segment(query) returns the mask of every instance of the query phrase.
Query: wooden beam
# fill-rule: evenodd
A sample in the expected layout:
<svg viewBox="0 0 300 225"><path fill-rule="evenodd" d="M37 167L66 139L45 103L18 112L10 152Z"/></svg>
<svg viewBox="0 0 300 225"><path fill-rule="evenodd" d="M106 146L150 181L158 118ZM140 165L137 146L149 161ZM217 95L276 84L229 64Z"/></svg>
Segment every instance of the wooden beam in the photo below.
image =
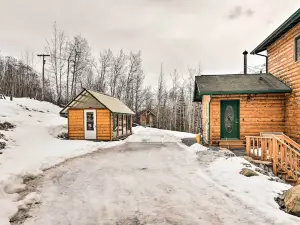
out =
<svg viewBox="0 0 300 225"><path fill-rule="evenodd" d="M113 119L114 119L112 114L110 111L110 120L111 124L110 129L110 141L112 141L113 135L113 123L114 123Z"/></svg>
<svg viewBox="0 0 300 225"><path fill-rule="evenodd" d="M119 137L119 114L117 114L117 137Z"/></svg>
<svg viewBox="0 0 300 225"><path fill-rule="evenodd" d="M132 115L130 115L130 132L132 135Z"/></svg>
<svg viewBox="0 0 300 225"><path fill-rule="evenodd" d="M250 147L251 143L250 138L248 135L246 138L246 155L249 156L250 156Z"/></svg>
<svg viewBox="0 0 300 225"><path fill-rule="evenodd" d="M124 134L124 115L122 114L121 118L122 116L122 137Z"/></svg>

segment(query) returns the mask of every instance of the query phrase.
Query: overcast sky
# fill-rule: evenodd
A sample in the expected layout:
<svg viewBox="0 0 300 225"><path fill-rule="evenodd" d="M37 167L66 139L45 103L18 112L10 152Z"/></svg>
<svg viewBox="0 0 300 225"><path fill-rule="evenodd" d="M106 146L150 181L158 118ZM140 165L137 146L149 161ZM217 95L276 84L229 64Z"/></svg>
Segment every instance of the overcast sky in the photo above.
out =
<svg viewBox="0 0 300 225"><path fill-rule="evenodd" d="M87 38L95 55L101 50L108 48L117 51L122 48L126 51L134 51L141 50L143 55L143 67L147 75L146 82L155 84L160 68L160 62L164 64L165 73L169 74L175 67L182 74L187 73L187 67L196 67L200 61L203 74L209 74L238 73L242 71L243 61L242 52L246 49L250 52L287 18L300 7L300 0L47 0L0 0L1 5L0 22L0 49L3 54L18 57L26 51L38 53L44 52L45 40L51 36L53 22L56 21L59 28L65 31L66 35L71 36L81 34ZM252 65L264 63L262 57L256 56L250 56L248 64Z"/></svg>

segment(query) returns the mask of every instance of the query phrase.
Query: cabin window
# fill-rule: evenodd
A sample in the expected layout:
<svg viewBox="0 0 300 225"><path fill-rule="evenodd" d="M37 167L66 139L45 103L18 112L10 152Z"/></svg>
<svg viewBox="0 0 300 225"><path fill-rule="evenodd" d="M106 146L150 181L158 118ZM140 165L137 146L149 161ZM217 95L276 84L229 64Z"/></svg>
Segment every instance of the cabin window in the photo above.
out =
<svg viewBox="0 0 300 225"><path fill-rule="evenodd" d="M300 61L300 36L298 36L297 38L296 36L295 43L295 59L296 61Z"/></svg>

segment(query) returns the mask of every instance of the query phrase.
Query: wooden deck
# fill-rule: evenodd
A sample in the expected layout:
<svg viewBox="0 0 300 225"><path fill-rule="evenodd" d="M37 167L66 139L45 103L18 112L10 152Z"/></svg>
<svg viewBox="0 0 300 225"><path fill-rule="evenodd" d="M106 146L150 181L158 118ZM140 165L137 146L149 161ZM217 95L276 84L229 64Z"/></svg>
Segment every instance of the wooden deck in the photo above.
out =
<svg viewBox="0 0 300 225"><path fill-rule="evenodd" d="M281 133L275 134L266 134L262 133L261 136L246 136L246 154L255 160L259 160L265 162L271 162L274 175L281 174L286 181L290 183L296 184L300 184L300 145L291 139L287 136Z"/></svg>

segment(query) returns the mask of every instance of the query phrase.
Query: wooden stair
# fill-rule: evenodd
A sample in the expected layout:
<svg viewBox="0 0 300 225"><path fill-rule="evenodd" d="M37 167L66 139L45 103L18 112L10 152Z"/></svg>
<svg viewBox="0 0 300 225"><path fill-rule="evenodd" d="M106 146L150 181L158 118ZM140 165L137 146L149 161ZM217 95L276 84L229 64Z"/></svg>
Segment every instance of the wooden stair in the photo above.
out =
<svg viewBox="0 0 300 225"><path fill-rule="evenodd" d="M218 143L219 147L223 148L232 149L245 149L246 145L245 141L243 140L219 140Z"/></svg>
<svg viewBox="0 0 300 225"><path fill-rule="evenodd" d="M300 145L284 134L282 133L261 133L261 136L246 136L246 154L253 159L272 162L272 168L274 175L277 175L283 179L288 183L293 185L300 184Z"/></svg>

